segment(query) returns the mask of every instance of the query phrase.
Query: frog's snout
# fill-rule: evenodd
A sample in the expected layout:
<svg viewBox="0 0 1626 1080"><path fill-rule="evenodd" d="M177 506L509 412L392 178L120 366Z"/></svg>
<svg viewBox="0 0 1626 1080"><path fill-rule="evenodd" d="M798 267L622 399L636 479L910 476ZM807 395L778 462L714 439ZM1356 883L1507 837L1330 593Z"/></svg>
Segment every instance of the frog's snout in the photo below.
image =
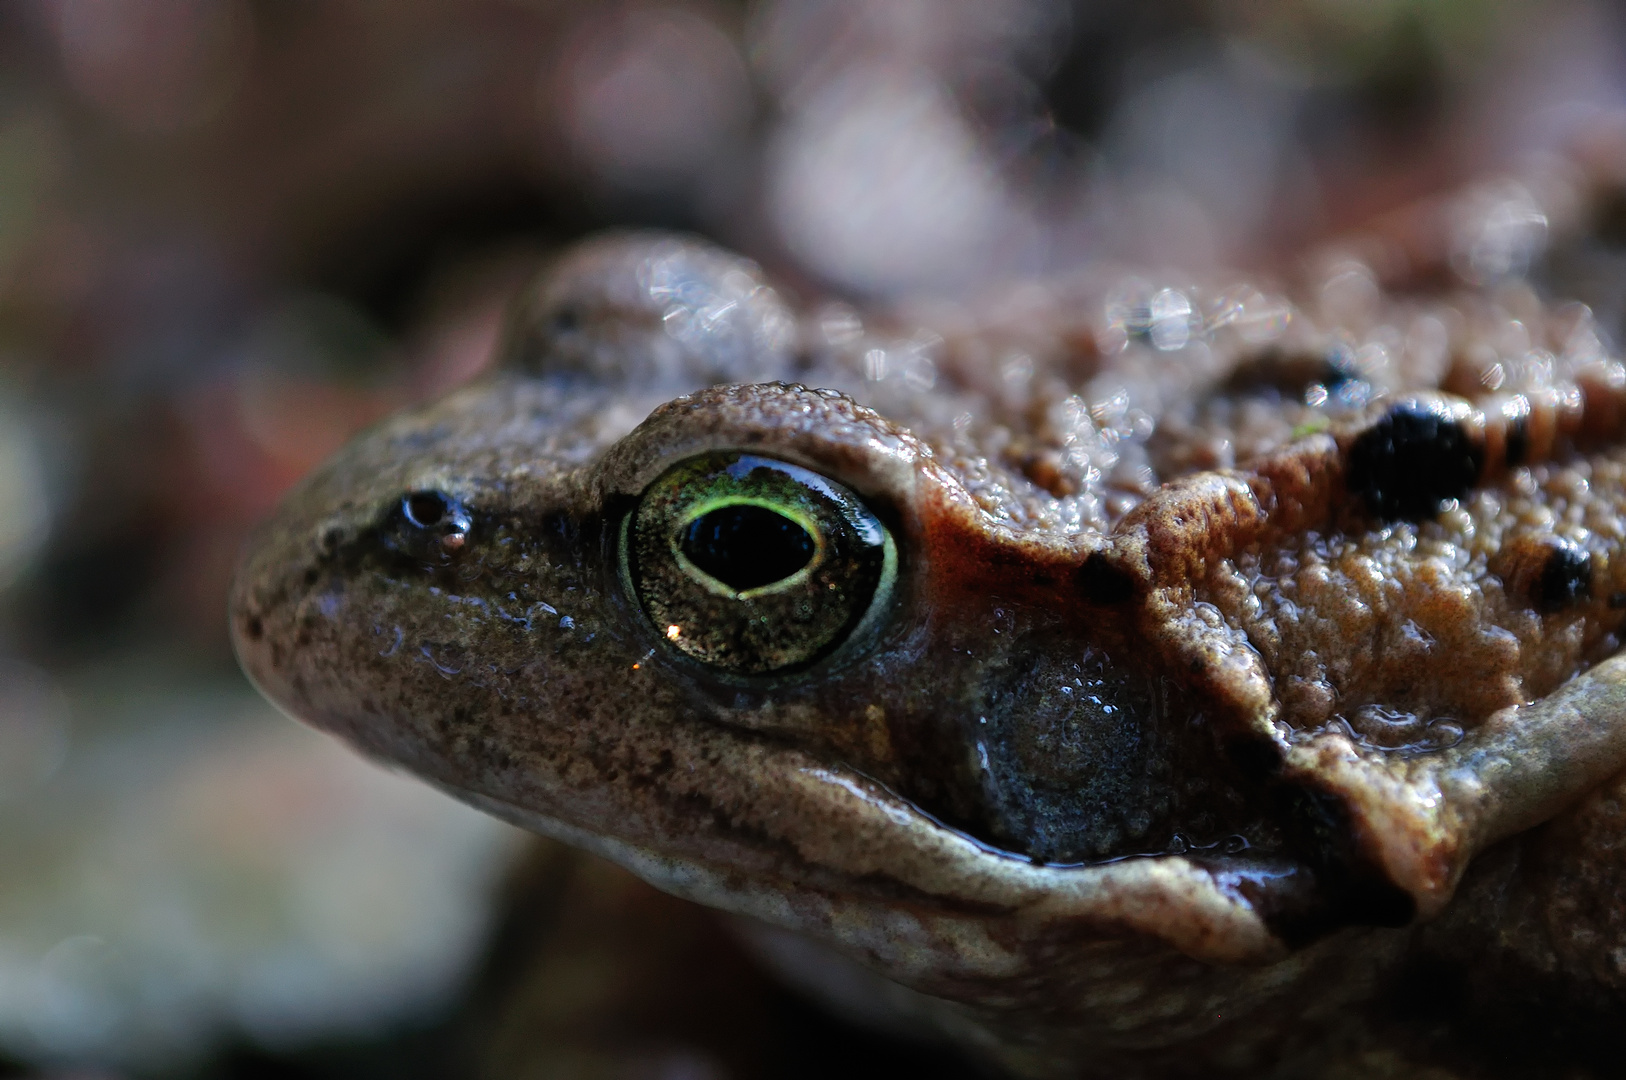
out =
<svg viewBox="0 0 1626 1080"><path fill-rule="evenodd" d="M280 676L281 661L285 659L284 651L277 647L276 631L283 621L283 614L270 597L286 594L286 584L266 580L271 563L266 557L264 533L253 540L245 553L232 586L228 609L228 627L233 648L241 667L258 690L281 708L292 712L288 681Z"/></svg>
<svg viewBox="0 0 1626 1080"><path fill-rule="evenodd" d="M229 633L239 663L257 689L286 713L309 722L315 721L310 679L322 665L323 650L330 647L344 601L342 586L333 574L323 572L323 560L338 544L338 533L331 529L293 542L293 532L275 520L250 541L234 580L228 606Z"/></svg>

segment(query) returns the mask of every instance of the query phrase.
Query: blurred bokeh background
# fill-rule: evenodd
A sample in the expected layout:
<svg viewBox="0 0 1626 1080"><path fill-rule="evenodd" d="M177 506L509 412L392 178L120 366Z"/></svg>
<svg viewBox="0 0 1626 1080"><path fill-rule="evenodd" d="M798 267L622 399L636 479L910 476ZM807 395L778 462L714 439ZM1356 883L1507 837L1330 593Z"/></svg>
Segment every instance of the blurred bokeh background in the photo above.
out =
<svg viewBox="0 0 1626 1080"><path fill-rule="evenodd" d="M594 995L607 996L629 948L646 958L665 947L630 936L595 952L591 926L539 947L510 907L565 856L528 851L512 831L358 759L273 713L238 676L225 635L224 597L239 544L285 489L363 424L467 379L488 362L507 300L551 249L596 229L631 224L695 229L759 259L800 303L835 297L861 307L926 294L947 298L1104 259L1169 266L1281 268L1317 239L1419 197L1559 149L1626 106L1626 19L1611 5L1583 0L251 0L14 0L0 5L0 1075L96 1077L473 1076L468 1044L501 1042L475 1013L538 947L566 974L534 986L567 1043ZM681 1031L628 1066L564 1057L511 1075L713 1077L751 1071L684 1046ZM679 966L752 979L714 931L689 927ZM658 903L609 878L586 886L634 914ZM852 1038L863 1061L885 1060L861 1035L786 1023L812 1042Z"/></svg>

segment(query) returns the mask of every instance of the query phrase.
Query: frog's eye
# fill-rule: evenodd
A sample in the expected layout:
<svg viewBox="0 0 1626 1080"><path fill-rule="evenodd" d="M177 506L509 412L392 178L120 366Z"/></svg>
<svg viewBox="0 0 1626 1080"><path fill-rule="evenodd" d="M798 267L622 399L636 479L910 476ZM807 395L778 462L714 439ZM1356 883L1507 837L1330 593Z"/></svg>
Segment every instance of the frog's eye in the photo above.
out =
<svg viewBox="0 0 1626 1080"><path fill-rule="evenodd" d="M859 633L885 606L896 577L897 552L889 531L850 490L818 474L786 462L734 452L699 455L673 466L647 488L623 528L621 557L625 580L658 633L682 653L729 674L760 675L802 668L828 655Z"/></svg>

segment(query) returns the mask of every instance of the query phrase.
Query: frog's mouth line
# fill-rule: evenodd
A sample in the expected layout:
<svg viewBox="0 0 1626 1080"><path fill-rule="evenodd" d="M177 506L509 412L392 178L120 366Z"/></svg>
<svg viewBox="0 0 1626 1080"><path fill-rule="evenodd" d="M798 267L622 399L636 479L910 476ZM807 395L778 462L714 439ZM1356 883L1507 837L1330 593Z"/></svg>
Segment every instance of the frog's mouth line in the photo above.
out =
<svg viewBox="0 0 1626 1080"><path fill-rule="evenodd" d="M1056 934L1153 938L1195 959L1222 964L1261 964L1283 959L1290 950L1267 926L1268 908L1302 892L1302 872L1284 862L1225 856L1210 861L1177 855L1148 856L1086 866L1044 866L993 849L935 821L912 805L856 775L800 762L779 777L795 795L822 805L824 823L850 836L884 830L888 843L886 877L927 898L897 905L857 887L847 890L784 876L764 877L661 851L583 828L508 800L436 780L447 793L514 824L605 857L665 891L702 904L823 939L841 950L883 960L886 970L903 981L931 955L930 973L942 974L945 959L957 978L1009 974L1025 962L1012 941ZM844 837L836 834L825 851L802 850L809 863L826 854L839 859Z"/></svg>

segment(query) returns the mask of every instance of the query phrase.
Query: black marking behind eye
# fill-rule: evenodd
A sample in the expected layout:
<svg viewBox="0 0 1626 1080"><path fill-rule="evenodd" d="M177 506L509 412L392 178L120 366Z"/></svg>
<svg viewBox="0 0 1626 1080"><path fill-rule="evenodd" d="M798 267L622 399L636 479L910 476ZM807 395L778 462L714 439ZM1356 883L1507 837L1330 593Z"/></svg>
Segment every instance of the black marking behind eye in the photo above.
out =
<svg viewBox="0 0 1626 1080"><path fill-rule="evenodd" d="M1134 581L1128 573L1097 552L1089 556L1079 569L1077 576L1079 586L1088 602L1107 606L1121 604L1133 596Z"/></svg>
<svg viewBox="0 0 1626 1080"><path fill-rule="evenodd" d="M801 525L773 509L753 504L732 504L711 511L693 520L684 531L680 550L699 569L737 592L760 588L790 577L809 563L817 548L814 540Z"/></svg>
<svg viewBox="0 0 1626 1080"><path fill-rule="evenodd" d="M1484 449L1450 414L1444 403L1407 401L1395 405L1378 422L1357 437L1349 451L1346 476L1347 489L1364 500L1369 511L1384 521L1403 520L1419 521L1436 515L1447 501L1464 498L1477 483L1484 461Z"/></svg>
<svg viewBox="0 0 1626 1080"><path fill-rule="evenodd" d="M1552 541L1537 584L1535 599L1537 608L1544 613L1552 613L1562 610L1583 598L1590 592L1592 577L1592 566L1590 553L1569 539L1557 538Z"/></svg>

